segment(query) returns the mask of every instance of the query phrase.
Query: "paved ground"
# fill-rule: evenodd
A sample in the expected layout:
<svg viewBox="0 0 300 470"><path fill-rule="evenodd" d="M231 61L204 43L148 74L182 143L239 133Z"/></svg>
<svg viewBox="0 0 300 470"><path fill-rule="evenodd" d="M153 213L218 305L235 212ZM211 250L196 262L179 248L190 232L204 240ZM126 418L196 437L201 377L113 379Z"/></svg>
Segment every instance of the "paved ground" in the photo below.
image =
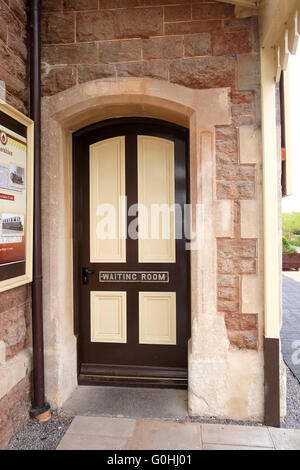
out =
<svg viewBox="0 0 300 470"><path fill-rule="evenodd" d="M58 446L58 450L276 450L300 450L300 430L278 429L263 427L258 427L191 423L182 423L158 420L98 417L84 416L76 416L67 432Z"/></svg>
<svg viewBox="0 0 300 470"><path fill-rule="evenodd" d="M283 276L283 291L282 295L283 309L283 324L281 332L281 338L283 357L285 362L300 382L300 272L285 272Z"/></svg>

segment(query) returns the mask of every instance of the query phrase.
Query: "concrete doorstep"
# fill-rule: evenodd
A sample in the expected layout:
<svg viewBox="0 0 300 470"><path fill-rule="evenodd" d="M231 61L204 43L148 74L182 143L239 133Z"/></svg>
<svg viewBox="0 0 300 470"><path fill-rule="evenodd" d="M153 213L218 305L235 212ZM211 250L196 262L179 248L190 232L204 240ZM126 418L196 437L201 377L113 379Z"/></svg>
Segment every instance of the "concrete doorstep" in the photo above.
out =
<svg viewBox="0 0 300 470"><path fill-rule="evenodd" d="M300 430L267 428L263 426L244 426L209 424L191 423L187 422L183 423L149 419L138 419L80 416L76 416L67 432L56 450L300 450Z"/></svg>

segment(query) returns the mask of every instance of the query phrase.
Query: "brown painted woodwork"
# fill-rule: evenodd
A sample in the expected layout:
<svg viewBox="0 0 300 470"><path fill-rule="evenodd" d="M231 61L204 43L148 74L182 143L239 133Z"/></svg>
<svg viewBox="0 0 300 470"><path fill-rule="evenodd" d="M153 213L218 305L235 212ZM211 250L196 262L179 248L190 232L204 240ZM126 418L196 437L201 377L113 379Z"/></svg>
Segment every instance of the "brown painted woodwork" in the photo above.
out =
<svg viewBox="0 0 300 470"><path fill-rule="evenodd" d="M280 341L276 338L264 338L264 360L265 382L264 386L265 390L265 420L264 418L265 425L275 427L280 427Z"/></svg>
<svg viewBox="0 0 300 470"><path fill-rule="evenodd" d="M76 132L73 137L74 149L74 276L75 310L75 331L78 336L78 360L79 384L98 384L102 383L153 386L187 387L187 370L188 340L190 333L189 252L185 250L185 239L176 240L176 263L138 263L138 240L127 239L126 243L127 263L90 263L89 204L89 146L101 140L125 135L126 171L126 193L128 200L128 208L138 202L137 185L137 135L148 135L173 140L175 148L175 201L182 206L188 202L188 131L184 128L153 119L130 118L109 120ZM139 291L176 292L177 328L177 345L139 344L139 320L138 299ZM90 343L90 290L97 291L127 291L127 343ZM170 273L170 283L134 282L99 282L99 271L161 271ZM82 267L87 267L96 273L89 275L89 285L83 285L81 277ZM127 226L133 218L128 216Z"/></svg>

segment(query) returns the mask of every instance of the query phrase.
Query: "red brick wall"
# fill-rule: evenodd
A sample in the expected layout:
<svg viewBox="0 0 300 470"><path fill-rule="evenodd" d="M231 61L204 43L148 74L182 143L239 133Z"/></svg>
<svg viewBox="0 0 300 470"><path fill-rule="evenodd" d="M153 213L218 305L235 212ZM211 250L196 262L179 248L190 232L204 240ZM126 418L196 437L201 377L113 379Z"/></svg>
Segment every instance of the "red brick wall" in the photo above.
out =
<svg viewBox="0 0 300 470"><path fill-rule="evenodd" d="M233 125L216 128L216 175L217 199L233 199L235 208L235 239L218 241L218 310L225 318L230 342L233 347L257 349L257 315L242 315L240 300L240 274L256 273L257 265L256 240L241 240L240 229L240 200L256 199L256 165L241 165L239 161L238 140L238 126L259 124L258 88L259 83L257 19L235 19L233 5L206 0L43 0L42 36L43 46L42 54L43 70L42 86L44 95L52 95L80 83L101 78L134 77L151 77L194 88L231 87Z"/></svg>
<svg viewBox="0 0 300 470"><path fill-rule="evenodd" d="M28 115L28 96L26 26L25 0L0 0L0 80L4 82L6 89L6 102ZM31 287L27 285L0 294L0 340L6 344L6 361L11 359L29 344L31 309ZM5 447L12 434L23 424L29 407L30 383L28 375L12 389L0 401L0 449ZM1 364L0 366L0 382L1 378Z"/></svg>

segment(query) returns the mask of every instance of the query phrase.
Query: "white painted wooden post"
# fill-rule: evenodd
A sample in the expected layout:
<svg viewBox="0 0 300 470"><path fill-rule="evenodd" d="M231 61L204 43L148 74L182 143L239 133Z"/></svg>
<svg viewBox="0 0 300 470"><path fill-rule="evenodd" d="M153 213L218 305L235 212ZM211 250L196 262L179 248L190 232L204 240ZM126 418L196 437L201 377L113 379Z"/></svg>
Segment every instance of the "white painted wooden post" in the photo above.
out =
<svg viewBox="0 0 300 470"><path fill-rule="evenodd" d="M293 156L292 141L292 133L291 110L291 101L290 78L290 66L288 63L287 70L283 72L284 76L284 99L285 131L286 158L286 196L293 194L292 173L292 160Z"/></svg>
<svg viewBox="0 0 300 470"><path fill-rule="evenodd" d="M265 424L269 426L280 427L280 342L279 338L280 328L280 281L281 269L279 254L279 214L278 163L277 133L276 122L276 91L275 77L276 73L275 60L275 49L271 47L266 47L261 49L262 132L263 148L263 190L264 212L264 355L265 377Z"/></svg>

